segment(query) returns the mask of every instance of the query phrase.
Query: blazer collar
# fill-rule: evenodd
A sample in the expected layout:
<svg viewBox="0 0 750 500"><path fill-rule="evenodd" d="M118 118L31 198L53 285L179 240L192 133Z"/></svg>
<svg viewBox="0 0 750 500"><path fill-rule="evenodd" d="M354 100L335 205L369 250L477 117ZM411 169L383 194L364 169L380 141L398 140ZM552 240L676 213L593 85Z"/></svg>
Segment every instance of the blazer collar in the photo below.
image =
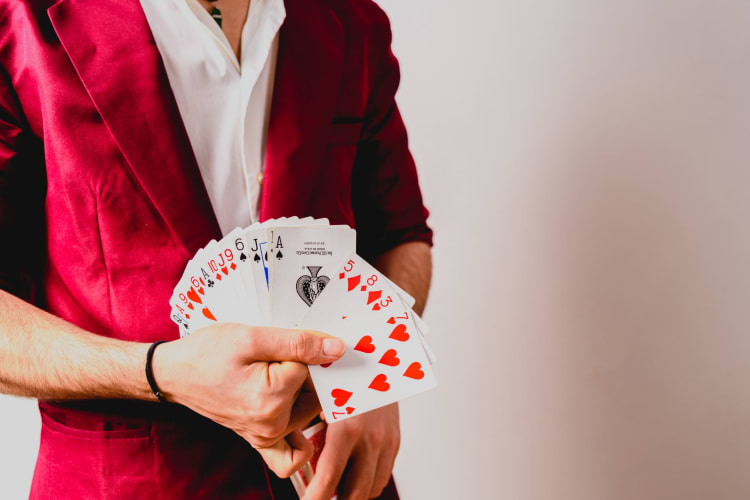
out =
<svg viewBox="0 0 750 500"><path fill-rule="evenodd" d="M63 0L48 8L49 17L62 45L95 106L148 196L190 257L210 240L221 234L207 194L162 61L139 0Z"/></svg>
<svg viewBox="0 0 750 500"><path fill-rule="evenodd" d="M139 0L62 0L48 8L48 15L64 49L102 118L148 196L190 257L212 238L220 238L221 232L205 188L160 55ZM285 0L286 18L281 28L267 142L265 179L261 205L261 218L311 213L310 193L320 181L312 164L322 158L325 145L324 138L330 128L338 94L343 62L344 30L338 18L323 1Z"/></svg>

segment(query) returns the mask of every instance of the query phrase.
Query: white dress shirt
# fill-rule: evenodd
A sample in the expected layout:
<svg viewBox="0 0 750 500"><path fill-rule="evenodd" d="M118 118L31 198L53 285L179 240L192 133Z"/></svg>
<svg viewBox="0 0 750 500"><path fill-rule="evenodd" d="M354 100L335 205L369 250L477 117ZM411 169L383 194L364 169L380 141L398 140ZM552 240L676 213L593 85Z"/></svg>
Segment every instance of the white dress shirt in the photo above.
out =
<svg viewBox="0 0 750 500"><path fill-rule="evenodd" d="M276 62L279 29L286 15L283 0L251 0L247 19L242 32L239 62L222 30L197 0L140 0L162 59L209 197L223 234L239 226L244 227L257 220L267 132Z"/></svg>

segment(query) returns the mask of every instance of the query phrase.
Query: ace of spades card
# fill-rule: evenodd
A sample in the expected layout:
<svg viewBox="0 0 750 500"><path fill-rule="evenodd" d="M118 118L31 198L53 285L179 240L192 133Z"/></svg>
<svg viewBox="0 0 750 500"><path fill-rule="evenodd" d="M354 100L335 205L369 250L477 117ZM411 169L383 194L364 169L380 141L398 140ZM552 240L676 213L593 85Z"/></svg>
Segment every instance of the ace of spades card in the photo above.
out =
<svg viewBox="0 0 750 500"><path fill-rule="evenodd" d="M307 312L330 281L330 275L342 260L356 249L356 232L347 226L329 226L325 227L267 227L270 304L270 325L281 327L294 327Z"/></svg>

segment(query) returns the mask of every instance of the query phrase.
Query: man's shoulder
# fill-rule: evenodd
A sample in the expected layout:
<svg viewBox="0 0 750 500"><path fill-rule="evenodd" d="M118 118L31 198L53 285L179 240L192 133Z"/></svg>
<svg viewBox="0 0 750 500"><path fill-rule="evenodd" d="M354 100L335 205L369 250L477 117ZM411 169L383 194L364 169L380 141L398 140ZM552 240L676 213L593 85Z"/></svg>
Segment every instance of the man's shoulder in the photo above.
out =
<svg viewBox="0 0 750 500"><path fill-rule="evenodd" d="M378 46L390 43L391 30L389 18L381 7L374 0L317 0L320 4L324 5L334 13L346 33L346 40L357 45L353 40L361 40L367 45L372 43Z"/></svg>
<svg viewBox="0 0 750 500"><path fill-rule="evenodd" d="M389 26L389 21L387 16L381 7L374 0L318 0L333 10L342 21L347 24L363 28L368 27L378 27Z"/></svg>

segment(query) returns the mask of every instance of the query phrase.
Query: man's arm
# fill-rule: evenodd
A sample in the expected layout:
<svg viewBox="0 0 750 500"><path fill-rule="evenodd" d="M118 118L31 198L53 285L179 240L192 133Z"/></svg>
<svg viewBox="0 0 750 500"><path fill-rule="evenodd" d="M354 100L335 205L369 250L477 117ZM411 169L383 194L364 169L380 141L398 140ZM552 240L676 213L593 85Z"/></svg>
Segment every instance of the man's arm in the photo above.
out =
<svg viewBox="0 0 750 500"><path fill-rule="evenodd" d="M416 313L422 315L426 304L431 283L432 267L431 247L426 243L417 241L402 244L386 252L376 259L374 264L377 269L415 298L416 302L413 308Z"/></svg>
<svg viewBox="0 0 750 500"><path fill-rule="evenodd" d="M0 289L0 392L15 395L45 399L124 398L156 401L145 378L144 367L148 345L117 340L95 335L35 307Z"/></svg>
<svg viewBox="0 0 750 500"><path fill-rule="evenodd" d="M316 332L251 327L233 324L219 324L196 331L188 337L159 346L153 359L154 376L163 394L171 401L184 405L239 434L257 449L271 469L282 477L287 477L302 466L312 455L312 447L298 429L320 411L315 393L302 388L309 372L305 365L332 362L339 358L345 347L341 341ZM0 290L0 392L44 399L123 398L157 401L147 382L144 369L148 344L109 339L83 330Z"/></svg>

